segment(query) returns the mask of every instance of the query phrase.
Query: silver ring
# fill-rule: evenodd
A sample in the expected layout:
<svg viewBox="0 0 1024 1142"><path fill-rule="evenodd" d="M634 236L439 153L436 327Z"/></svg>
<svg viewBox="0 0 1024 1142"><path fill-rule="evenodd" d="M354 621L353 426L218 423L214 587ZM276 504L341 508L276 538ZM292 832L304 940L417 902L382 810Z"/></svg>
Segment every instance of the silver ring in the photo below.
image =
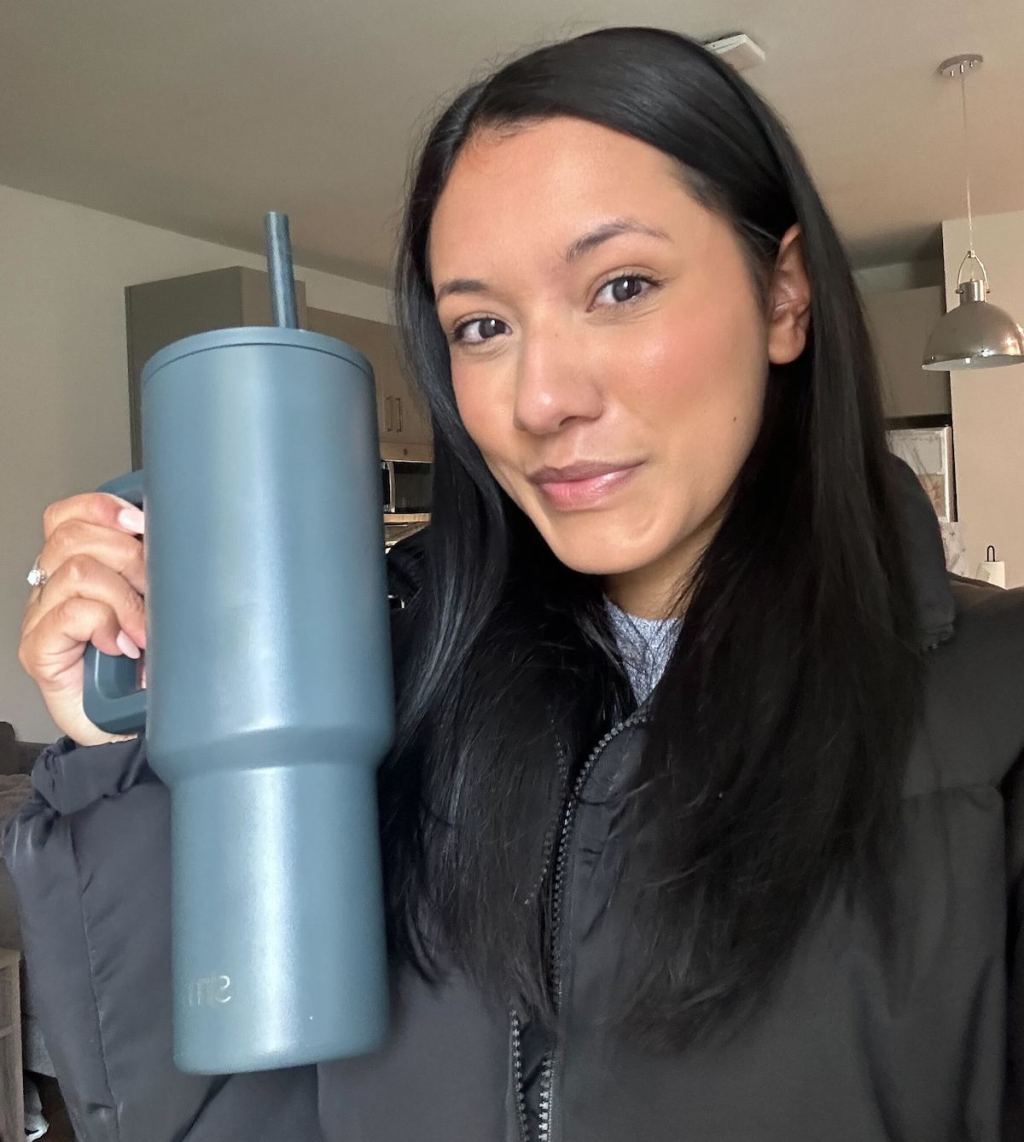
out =
<svg viewBox="0 0 1024 1142"><path fill-rule="evenodd" d="M36 561L26 578L28 583L34 588L39 587L43 587L49 579L49 575Z"/></svg>

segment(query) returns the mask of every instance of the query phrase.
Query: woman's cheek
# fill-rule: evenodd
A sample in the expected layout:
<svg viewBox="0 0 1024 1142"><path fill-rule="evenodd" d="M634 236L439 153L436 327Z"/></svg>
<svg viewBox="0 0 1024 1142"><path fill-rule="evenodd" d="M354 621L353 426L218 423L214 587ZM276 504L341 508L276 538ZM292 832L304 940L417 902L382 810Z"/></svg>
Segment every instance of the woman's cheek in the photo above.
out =
<svg viewBox="0 0 1024 1142"><path fill-rule="evenodd" d="M473 386L462 370L452 366L452 382L457 412L467 432L476 444L481 447L479 435L482 426L479 422L479 415L483 408L484 402L480 400L480 386Z"/></svg>
<svg viewBox="0 0 1024 1142"><path fill-rule="evenodd" d="M502 440L507 434L503 429L502 421L505 416L493 384L489 384L483 370L471 370L471 377L459 372L453 366L452 371L453 389L457 411L470 438L480 451L485 462L499 484L508 492L508 482L501 473L502 450Z"/></svg>
<svg viewBox="0 0 1024 1142"><path fill-rule="evenodd" d="M745 441L750 418L759 414L766 370L760 331L748 306L707 305L678 324L674 335L665 339L646 370L658 386L657 400L667 414L692 415L696 420L717 425L722 431L735 424L734 432Z"/></svg>
<svg viewBox="0 0 1024 1142"><path fill-rule="evenodd" d="M667 428L666 418L673 418L689 406L702 404L706 394L714 391L717 369L703 330L695 330L692 337L685 326L676 326L655 337L648 332L635 338L623 354L621 345L615 361L608 361L607 373L620 379L620 395L647 424Z"/></svg>

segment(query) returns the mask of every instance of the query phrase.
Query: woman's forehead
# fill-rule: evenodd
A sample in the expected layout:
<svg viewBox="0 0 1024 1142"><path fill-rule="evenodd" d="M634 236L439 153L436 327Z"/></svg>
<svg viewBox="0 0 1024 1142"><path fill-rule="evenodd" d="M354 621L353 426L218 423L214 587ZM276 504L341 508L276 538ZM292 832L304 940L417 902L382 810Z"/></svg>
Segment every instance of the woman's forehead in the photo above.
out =
<svg viewBox="0 0 1024 1142"><path fill-rule="evenodd" d="M638 231L664 232L701 208L685 190L678 163L665 153L631 136L581 120L562 117L524 125L520 130L479 131L462 147L433 215L427 251L433 277L464 269L451 264L453 259L483 257L492 252L513 253L544 246L560 258L568 245L596 228L623 219L634 220Z"/></svg>

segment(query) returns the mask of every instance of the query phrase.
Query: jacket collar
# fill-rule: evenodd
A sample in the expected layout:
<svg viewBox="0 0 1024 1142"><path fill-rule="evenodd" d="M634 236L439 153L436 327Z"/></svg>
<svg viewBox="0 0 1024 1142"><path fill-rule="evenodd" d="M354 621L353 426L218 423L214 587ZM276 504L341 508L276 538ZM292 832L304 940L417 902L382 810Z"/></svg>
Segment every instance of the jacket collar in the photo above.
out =
<svg viewBox="0 0 1024 1142"><path fill-rule="evenodd" d="M906 555L911 577L916 609L920 645L922 649L932 649L953 636L955 605L945 564L945 554L940 530L933 506L914 473L904 462L893 457L897 503L902 525Z"/></svg>

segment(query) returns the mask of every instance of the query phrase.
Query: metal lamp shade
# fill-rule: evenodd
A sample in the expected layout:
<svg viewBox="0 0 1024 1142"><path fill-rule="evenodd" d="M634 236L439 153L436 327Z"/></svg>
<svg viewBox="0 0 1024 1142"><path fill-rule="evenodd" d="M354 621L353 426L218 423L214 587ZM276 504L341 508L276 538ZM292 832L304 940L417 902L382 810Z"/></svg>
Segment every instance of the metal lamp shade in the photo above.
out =
<svg viewBox="0 0 1024 1142"><path fill-rule="evenodd" d="M941 317L933 329L925 348L922 367L927 370L939 370L989 368L1024 363L1024 330L1002 309L984 300L985 281L970 280L958 285L959 304Z"/></svg>

